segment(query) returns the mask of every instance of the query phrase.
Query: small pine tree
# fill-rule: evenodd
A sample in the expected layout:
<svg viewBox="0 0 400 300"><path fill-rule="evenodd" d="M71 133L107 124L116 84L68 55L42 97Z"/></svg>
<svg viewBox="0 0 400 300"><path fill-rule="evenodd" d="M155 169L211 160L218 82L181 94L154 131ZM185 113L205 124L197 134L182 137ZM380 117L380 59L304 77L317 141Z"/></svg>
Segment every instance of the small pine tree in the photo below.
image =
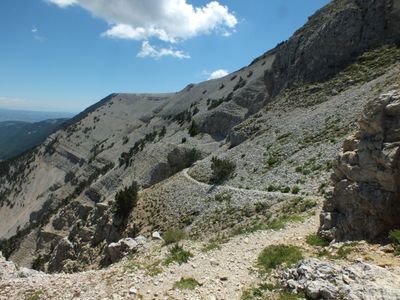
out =
<svg viewBox="0 0 400 300"><path fill-rule="evenodd" d="M200 129L196 122L194 121L196 120L192 120L191 126L189 128L188 132L191 137L193 137L199 134L200 133Z"/></svg>
<svg viewBox="0 0 400 300"><path fill-rule="evenodd" d="M161 131L160 130L159 136L160 138L164 137L167 131L166 132L166 128L164 125Z"/></svg>
<svg viewBox="0 0 400 300"><path fill-rule="evenodd" d="M130 187L126 187L122 190L117 193L116 196L114 205L113 209L115 214L120 217L124 218L124 219L128 217L132 210L136 205L137 204L139 185L135 182L134 181Z"/></svg>
<svg viewBox="0 0 400 300"><path fill-rule="evenodd" d="M216 157L212 157L212 163L211 168L213 172L213 175L211 181L214 183L220 183L224 181L230 177L235 170L236 166L235 163L227 159L220 159Z"/></svg>

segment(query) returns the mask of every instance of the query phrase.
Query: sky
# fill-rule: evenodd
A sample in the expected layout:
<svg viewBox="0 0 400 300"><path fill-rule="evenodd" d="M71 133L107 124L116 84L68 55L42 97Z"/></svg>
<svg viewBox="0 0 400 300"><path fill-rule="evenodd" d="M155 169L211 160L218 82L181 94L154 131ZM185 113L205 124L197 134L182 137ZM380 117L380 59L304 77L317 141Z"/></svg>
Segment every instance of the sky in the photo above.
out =
<svg viewBox="0 0 400 300"><path fill-rule="evenodd" d="M291 36L318 9L327 4L328 0L127 0L0 0L0 108L49 111L79 112L110 94L119 92L136 93L177 92L189 84L220 77L248 65L252 60Z"/></svg>

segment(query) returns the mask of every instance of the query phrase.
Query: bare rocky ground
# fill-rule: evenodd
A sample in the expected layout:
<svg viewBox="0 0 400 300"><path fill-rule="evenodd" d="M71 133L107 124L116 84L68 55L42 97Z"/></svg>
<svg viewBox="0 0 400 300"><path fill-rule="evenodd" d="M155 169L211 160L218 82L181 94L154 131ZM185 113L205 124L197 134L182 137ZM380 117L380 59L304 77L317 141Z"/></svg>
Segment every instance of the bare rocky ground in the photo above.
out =
<svg viewBox="0 0 400 300"><path fill-rule="evenodd" d="M205 241L193 240L185 240L181 242L182 247L194 255L187 263L163 265L171 246L165 246L161 240L148 240L138 252L105 269L71 274L51 274L16 269L13 263L2 261L0 265L0 299L168 299L283 299L278 291L269 292L261 298L243 298L247 291L267 281L272 282L283 280L285 286L302 291L303 287L291 278L303 277L303 284L307 284L305 289L310 299L337 299L338 295L334 293L335 289L341 289L342 299L400 299L400 258L393 255L390 245L385 247L364 242L357 242L345 258L335 259L320 255L322 248L310 246L306 242L307 236L316 232L319 226L319 208L310 214L306 221L299 223L290 223L284 229L259 231L249 234L233 236L226 242L219 244L219 248L204 252ZM304 257L319 257L301 262L298 267L288 271L280 268L267 277L258 273L257 260L260 253L265 247L278 244L293 245L301 247ZM193 278L200 284L192 290L179 289L173 286L183 278ZM333 244L323 249L334 254L344 244Z"/></svg>
<svg viewBox="0 0 400 300"><path fill-rule="evenodd" d="M164 260L170 246L162 246L162 241L149 241L139 253L116 264L104 270L83 272L74 274L58 274L50 275L41 273L25 278L18 278L18 271L15 278L7 278L0 282L0 299L141 299L195 299L240 299L242 292L252 285L261 281L256 272L257 257L266 246L276 244L290 244L305 246L305 237L317 230L319 224L317 211L313 217L302 223L293 223L281 230L258 231L252 234L235 236L227 242L220 245L220 249L204 252L202 250L204 243L200 241L183 241L182 246L194 255L189 262L181 265L175 264L168 266L158 265L162 270L160 274L152 276L148 275L150 265ZM195 279L202 285L191 291L173 289L173 284L183 277L190 277ZM137 294L132 293L134 287ZM37 294L39 298L32 298Z"/></svg>

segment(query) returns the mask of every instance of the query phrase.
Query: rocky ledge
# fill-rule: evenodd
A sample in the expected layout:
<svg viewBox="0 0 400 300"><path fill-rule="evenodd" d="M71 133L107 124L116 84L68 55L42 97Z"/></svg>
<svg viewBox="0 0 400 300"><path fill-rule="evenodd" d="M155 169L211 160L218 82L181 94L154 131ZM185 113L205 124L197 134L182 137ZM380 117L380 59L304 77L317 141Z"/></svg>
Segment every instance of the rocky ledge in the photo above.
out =
<svg viewBox="0 0 400 300"><path fill-rule="evenodd" d="M343 240L355 240L364 239L369 241L384 240L390 230L400 228L400 100L400 92L392 91L369 103L364 110L363 116L359 122L359 130L343 142L343 150L337 159L332 177L334 185L333 190L327 193L325 204L321 216L321 222L320 233L324 236L338 241Z"/></svg>

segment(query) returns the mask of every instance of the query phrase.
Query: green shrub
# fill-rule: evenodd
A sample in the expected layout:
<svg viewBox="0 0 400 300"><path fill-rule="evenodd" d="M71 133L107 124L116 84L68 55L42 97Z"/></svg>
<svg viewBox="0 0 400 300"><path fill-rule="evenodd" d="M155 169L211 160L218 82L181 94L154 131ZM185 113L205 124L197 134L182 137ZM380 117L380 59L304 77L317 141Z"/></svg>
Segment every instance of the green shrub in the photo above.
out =
<svg viewBox="0 0 400 300"><path fill-rule="evenodd" d="M178 289L182 290L186 289L187 290L192 290L201 284L195 279L193 278L181 278L180 281L175 282L173 286L174 289Z"/></svg>
<svg viewBox="0 0 400 300"><path fill-rule="evenodd" d="M300 188L298 186L294 186L293 188L292 186L291 193L294 194L298 194L300 192Z"/></svg>
<svg viewBox="0 0 400 300"><path fill-rule="evenodd" d="M396 251L394 252L398 255L400 255L400 230L398 229L397 229L389 232L389 237L392 241L395 249Z"/></svg>
<svg viewBox="0 0 400 300"><path fill-rule="evenodd" d="M175 245L172 249L171 247L170 253L166 260L165 261L165 265L168 265L172 263L176 262L179 264L187 263L192 256L193 258L193 255L188 251L184 250L181 246L177 245Z"/></svg>
<svg viewBox="0 0 400 300"><path fill-rule="evenodd" d="M163 238L165 242L168 246L168 244L176 243L180 241L185 238L186 234L186 232L182 230L178 229L169 229L164 233Z"/></svg>
<svg viewBox="0 0 400 300"><path fill-rule="evenodd" d="M192 137L196 136L197 135L201 132L200 128L194 119L193 121L192 119L192 122L188 130L189 135Z"/></svg>
<svg viewBox="0 0 400 300"><path fill-rule="evenodd" d="M139 187L136 182L133 182L131 186L127 187L120 191L116 194L115 202L113 208L114 213L118 216L124 218L128 217L134 207L136 206L138 197L138 193Z"/></svg>
<svg viewBox="0 0 400 300"><path fill-rule="evenodd" d="M284 264L289 266L295 263L303 258L300 248L296 246L288 245L272 245L265 248L260 254L258 258L258 264L262 272L269 272L273 269Z"/></svg>
<svg viewBox="0 0 400 300"><path fill-rule="evenodd" d="M235 170L236 166L235 163L227 159L220 159L216 157L212 157L212 161L211 168L213 172L213 175L211 181L214 183L220 183L224 181L230 177Z"/></svg>
<svg viewBox="0 0 400 300"><path fill-rule="evenodd" d="M312 246L318 246L323 247L328 246L330 242L326 239L322 237L317 234L311 234L306 237L306 243Z"/></svg>
<svg viewBox="0 0 400 300"><path fill-rule="evenodd" d="M181 141L181 143L186 143L187 140L186 137L183 137Z"/></svg>

